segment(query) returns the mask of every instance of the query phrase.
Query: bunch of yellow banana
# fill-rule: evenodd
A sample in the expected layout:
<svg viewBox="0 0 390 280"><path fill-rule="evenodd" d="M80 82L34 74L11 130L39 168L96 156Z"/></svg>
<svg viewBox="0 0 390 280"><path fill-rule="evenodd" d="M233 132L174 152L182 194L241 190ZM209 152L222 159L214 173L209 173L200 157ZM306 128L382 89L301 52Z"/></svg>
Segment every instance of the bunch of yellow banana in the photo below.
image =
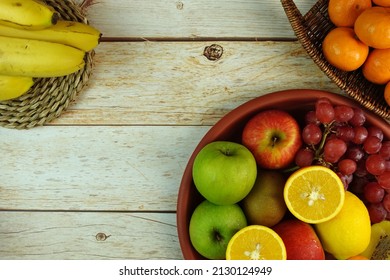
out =
<svg viewBox="0 0 390 280"><path fill-rule="evenodd" d="M100 31L87 24L71 21L59 20L58 15L53 8L38 0L0 0L0 101L12 99L20 96L29 90L33 84L33 78L66 76L83 68L85 64L85 55L99 44L101 35Z"/></svg>

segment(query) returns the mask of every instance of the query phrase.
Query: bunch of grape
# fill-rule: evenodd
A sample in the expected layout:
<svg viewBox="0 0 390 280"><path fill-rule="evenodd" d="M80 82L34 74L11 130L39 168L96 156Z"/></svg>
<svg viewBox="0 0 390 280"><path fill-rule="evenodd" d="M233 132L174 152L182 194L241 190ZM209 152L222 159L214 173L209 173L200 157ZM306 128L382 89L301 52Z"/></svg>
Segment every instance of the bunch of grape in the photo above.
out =
<svg viewBox="0 0 390 280"><path fill-rule="evenodd" d="M381 129L366 122L366 117L362 109L343 105L334 105L328 98L319 98L316 103L314 109L306 113L304 126L302 132L303 147L298 151L295 157L295 162L298 167L317 165L327 166L337 173L344 184L345 188L359 196L366 204L372 223L377 223L385 219L390 220L390 139L384 139L384 134Z"/></svg>

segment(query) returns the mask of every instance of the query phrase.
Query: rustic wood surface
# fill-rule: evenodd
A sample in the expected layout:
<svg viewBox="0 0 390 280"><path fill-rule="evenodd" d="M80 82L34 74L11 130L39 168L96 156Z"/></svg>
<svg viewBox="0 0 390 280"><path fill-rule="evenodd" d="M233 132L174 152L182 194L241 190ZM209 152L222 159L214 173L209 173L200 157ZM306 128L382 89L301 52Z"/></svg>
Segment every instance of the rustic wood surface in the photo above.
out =
<svg viewBox="0 0 390 280"><path fill-rule="evenodd" d="M316 88L340 93L338 89L314 64L296 40L279 1L271 0L215 1L143 0L121 1L96 0L86 10L91 24L103 32L103 40L96 50L94 71L88 86L65 114L48 125L27 130L0 129L0 145L2 152L0 159L0 259L182 259L176 229L176 200L182 173L194 148L211 126L225 114L237 106L253 98L275 91L293 88ZM208 60L203 54L204 48L216 43L223 48L223 56L217 61ZM314 4L315 0L296 0L298 6L304 13Z"/></svg>

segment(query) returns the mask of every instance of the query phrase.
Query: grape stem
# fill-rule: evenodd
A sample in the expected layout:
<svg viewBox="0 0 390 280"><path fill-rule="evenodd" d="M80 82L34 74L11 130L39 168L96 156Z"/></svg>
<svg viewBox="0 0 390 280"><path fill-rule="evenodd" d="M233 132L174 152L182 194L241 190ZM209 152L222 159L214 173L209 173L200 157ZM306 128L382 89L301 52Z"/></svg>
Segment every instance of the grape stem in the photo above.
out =
<svg viewBox="0 0 390 280"><path fill-rule="evenodd" d="M297 165L295 165L289 168L285 169L282 170L283 173L288 173L293 172L299 169L300 167Z"/></svg>
<svg viewBox="0 0 390 280"><path fill-rule="evenodd" d="M324 132L320 143L317 149L313 149L315 150L315 160L319 160L322 158L323 150L326 140L328 136L332 131L332 126L333 122L324 125Z"/></svg>
<svg viewBox="0 0 390 280"><path fill-rule="evenodd" d="M332 133L333 123L335 122L332 122L328 124L324 124L324 130L321 141L320 142L317 148L313 145L312 144L312 148L315 152L313 162L317 161L323 165L329 166L328 165L330 164L323 160L323 151L328 135ZM282 170L283 173L288 173L293 172L301 168L297 165L296 165L289 168Z"/></svg>

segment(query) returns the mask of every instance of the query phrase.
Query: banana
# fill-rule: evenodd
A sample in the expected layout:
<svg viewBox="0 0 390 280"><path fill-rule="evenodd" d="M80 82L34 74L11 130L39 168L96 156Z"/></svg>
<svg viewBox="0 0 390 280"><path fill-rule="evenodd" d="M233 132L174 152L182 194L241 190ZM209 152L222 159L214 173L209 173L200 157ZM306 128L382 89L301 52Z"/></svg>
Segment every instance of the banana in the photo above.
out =
<svg viewBox="0 0 390 280"><path fill-rule="evenodd" d="M0 25L0 36L5 36L10 37L32 39L53 42L68 45L80 49L87 52L96 47L99 43L101 35L100 31L89 25L79 22L59 20L56 24L45 29L37 30L29 30L14 28L10 26Z"/></svg>
<svg viewBox="0 0 390 280"><path fill-rule="evenodd" d="M77 71L83 68L85 64L85 52L75 48L61 44L43 41L29 39L13 38L0 36L0 75L20 76L41 77L55 77L67 75Z"/></svg>
<svg viewBox="0 0 390 280"><path fill-rule="evenodd" d="M28 91L32 86L34 83L33 79L34 78L30 77L10 76L0 75L0 101L8 100L16 98L22 95Z"/></svg>
<svg viewBox="0 0 390 280"><path fill-rule="evenodd" d="M59 17L58 15L52 7L38 0L0 0L0 22L1 24L13 26L18 28L35 29L39 29L46 28L56 23Z"/></svg>

